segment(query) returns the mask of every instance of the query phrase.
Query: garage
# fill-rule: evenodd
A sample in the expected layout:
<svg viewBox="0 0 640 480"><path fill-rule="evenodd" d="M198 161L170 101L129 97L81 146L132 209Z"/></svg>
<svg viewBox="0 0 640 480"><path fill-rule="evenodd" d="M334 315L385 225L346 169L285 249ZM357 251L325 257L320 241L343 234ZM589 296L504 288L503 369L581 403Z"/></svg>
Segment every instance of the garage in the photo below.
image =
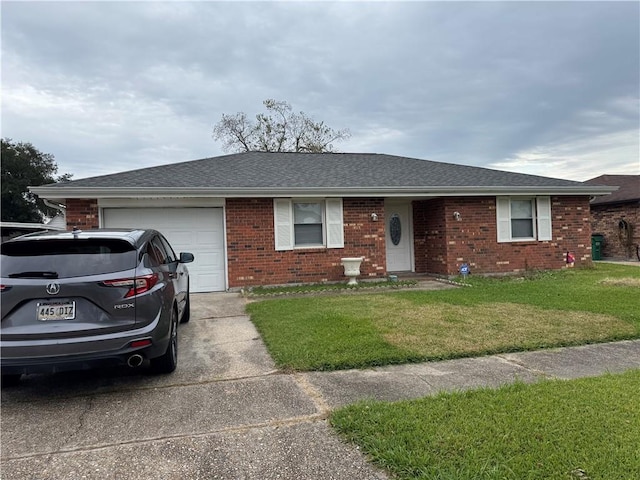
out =
<svg viewBox="0 0 640 480"><path fill-rule="evenodd" d="M188 265L190 276L190 292L201 292L222 291L226 289L225 274L224 233L223 208L174 208L168 207L158 208L147 207L143 208L102 208L102 225L106 228L148 228L160 231L170 242L177 254L181 252L192 252L195 256L195 261Z"/></svg>

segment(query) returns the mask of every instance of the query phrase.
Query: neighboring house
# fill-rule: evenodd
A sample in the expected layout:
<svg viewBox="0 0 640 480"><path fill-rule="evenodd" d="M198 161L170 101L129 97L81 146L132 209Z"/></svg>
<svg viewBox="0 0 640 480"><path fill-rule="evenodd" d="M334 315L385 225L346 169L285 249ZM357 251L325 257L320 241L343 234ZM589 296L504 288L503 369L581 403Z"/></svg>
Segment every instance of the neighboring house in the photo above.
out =
<svg viewBox="0 0 640 480"><path fill-rule="evenodd" d="M345 280L340 258L364 256L361 278L382 278L390 273L413 272L447 276L456 275L462 263L470 266L471 273L497 274L566 267L568 252L578 265L591 263L589 196L608 194L616 189L611 187L382 154L317 154L248 152L155 167L31 188L37 195L66 205L67 227L153 227L163 232L178 251L191 251L197 258L190 268L193 292L214 291L257 285Z"/></svg>
<svg viewBox="0 0 640 480"><path fill-rule="evenodd" d="M1 239L3 242L10 239L18 236L41 231L54 230L65 230L65 226L45 224L41 223L8 222L0 222Z"/></svg>
<svg viewBox="0 0 640 480"><path fill-rule="evenodd" d="M606 258L636 259L636 247L640 242L640 175L603 175L584 182L591 185L599 185L618 186L618 190L608 195L595 198L591 200L591 226L593 234L600 234L604 236L602 247L602 256Z"/></svg>
<svg viewBox="0 0 640 480"><path fill-rule="evenodd" d="M67 226L65 213L64 211L57 214L46 223L47 227L54 229L65 230Z"/></svg>

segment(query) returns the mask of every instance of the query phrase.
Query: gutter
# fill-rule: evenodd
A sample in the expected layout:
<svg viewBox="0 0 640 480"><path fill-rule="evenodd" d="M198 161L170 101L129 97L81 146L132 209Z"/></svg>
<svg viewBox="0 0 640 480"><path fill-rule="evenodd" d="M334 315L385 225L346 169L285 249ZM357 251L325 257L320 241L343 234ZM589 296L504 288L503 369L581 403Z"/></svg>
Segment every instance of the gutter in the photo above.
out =
<svg viewBox="0 0 640 480"><path fill-rule="evenodd" d="M579 186L522 186L518 187L508 186L445 186L363 187L285 187L250 188L215 188L199 187L195 188L173 187L110 187L106 188L84 187L53 187L49 186L29 187L30 191L43 198L51 200L58 200L86 198L260 198L283 197L410 197L421 198L465 196L528 195L587 195L594 196L607 195L617 190L616 186L601 186L581 185Z"/></svg>
<svg viewBox="0 0 640 480"><path fill-rule="evenodd" d="M46 198L42 198L43 201L45 205L58 211L61 213L65 213L66 209L66 206L62 204L52 202Z"/></svg>

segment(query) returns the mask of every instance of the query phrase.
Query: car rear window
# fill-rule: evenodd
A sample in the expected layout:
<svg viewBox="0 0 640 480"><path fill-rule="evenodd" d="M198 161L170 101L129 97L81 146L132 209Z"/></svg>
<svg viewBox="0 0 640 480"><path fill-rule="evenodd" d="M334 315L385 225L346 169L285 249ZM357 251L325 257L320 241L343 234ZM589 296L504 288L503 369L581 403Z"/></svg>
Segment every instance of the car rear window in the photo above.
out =
<svg viewBox="0 0 640 480"><path fill-rule="evenodd" d="M136 267L137 261L135 247L126 241L115 239L50 239L45 240L9 242L2 244L0 248L2 257L0 265L2 278L63 278L103 274L132 269Z"/></svg>

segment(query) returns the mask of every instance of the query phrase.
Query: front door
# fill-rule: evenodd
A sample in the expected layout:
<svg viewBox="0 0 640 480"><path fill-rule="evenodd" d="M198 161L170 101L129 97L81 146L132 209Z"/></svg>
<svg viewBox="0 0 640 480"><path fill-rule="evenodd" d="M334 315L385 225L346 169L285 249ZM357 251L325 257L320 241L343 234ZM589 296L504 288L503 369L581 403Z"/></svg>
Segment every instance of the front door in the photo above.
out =
<svg viewBox="0 0 640 480"><path fill-rule="evenodd" d="M410 202L401 202L386 200L385 205L386 231L386 251L387 271L394 272L412 271L412 236L411 213L411 206Z"/></svg>

